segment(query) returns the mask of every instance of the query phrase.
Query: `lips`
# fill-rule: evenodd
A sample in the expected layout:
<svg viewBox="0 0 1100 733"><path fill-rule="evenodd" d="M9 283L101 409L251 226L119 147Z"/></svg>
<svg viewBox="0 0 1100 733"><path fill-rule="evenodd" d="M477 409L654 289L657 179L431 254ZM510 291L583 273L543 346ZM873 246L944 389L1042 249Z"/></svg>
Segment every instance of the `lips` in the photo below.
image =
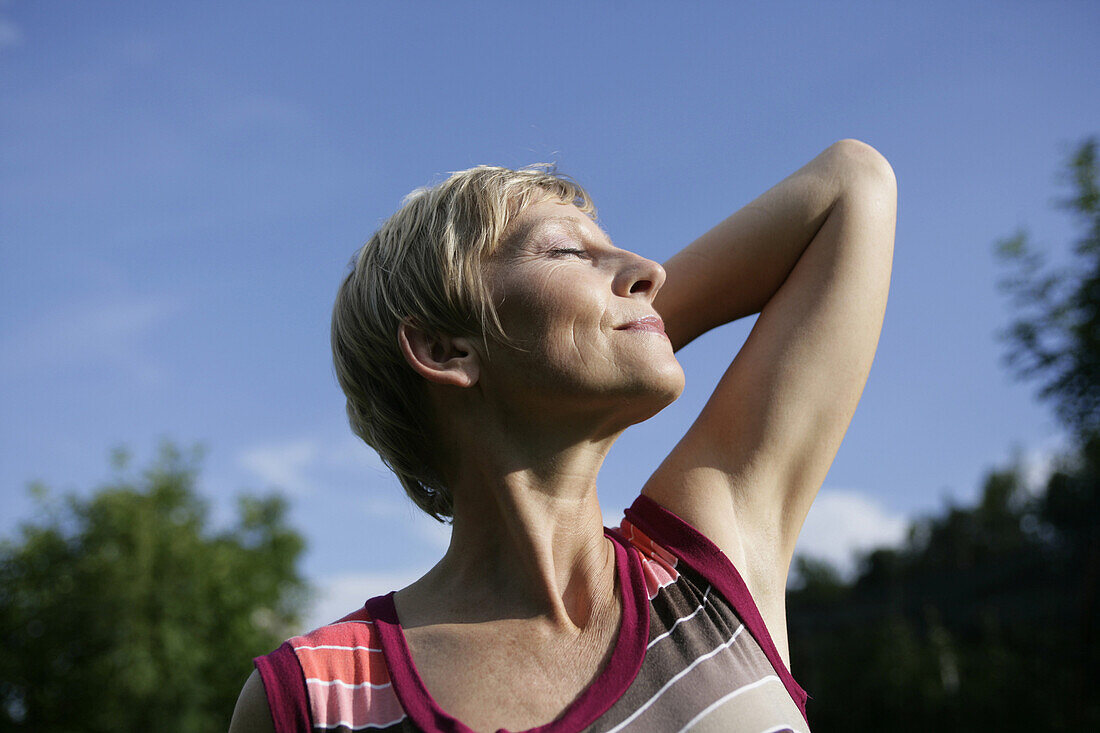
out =
<svg viewBox="0 0 1100 733"><path fill-rule="evenodd" d="M647 316L633 321L616 328L616 330L629 330L655 332L665 335L663 320L657 316Z"/></svg>

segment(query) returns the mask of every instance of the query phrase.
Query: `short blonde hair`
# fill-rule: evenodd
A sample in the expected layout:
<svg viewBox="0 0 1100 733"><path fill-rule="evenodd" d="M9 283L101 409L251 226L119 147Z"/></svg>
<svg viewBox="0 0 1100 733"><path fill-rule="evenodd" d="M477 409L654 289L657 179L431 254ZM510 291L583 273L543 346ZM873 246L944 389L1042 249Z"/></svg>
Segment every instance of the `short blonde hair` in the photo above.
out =
<svg viewBox="0 0 1100 733"><path fill-rule="evenodd" d="M594 218L596 211L585 189L550 166L541 164L517 170L482 165L452 174L438 185L414 190L351 260L350 270L338 291L333 312L331 336L336 376L347 398L347 413L352 431L377 451L416 505L440 522L453 516L453 496L443 480L433 446L437 440L422 378L407 364L398 344L398 325L406 320L430 332L466 337L493 338L508 344L483 275L483 261L497 250L508 227L527 206L549 197L573 204Z"/></svg>

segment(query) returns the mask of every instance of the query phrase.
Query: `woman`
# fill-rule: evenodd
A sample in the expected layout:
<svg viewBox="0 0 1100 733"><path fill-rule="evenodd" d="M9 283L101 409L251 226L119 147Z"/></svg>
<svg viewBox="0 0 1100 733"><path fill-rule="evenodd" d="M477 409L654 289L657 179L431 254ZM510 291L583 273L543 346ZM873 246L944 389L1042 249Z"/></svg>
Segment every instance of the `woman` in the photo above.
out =
<svg viewBox="0 0 1100 733"><path fill-rule="evenodd" d="M893 172L883 157L862 142L842 140L661 265L614 246L596 224L584 189L547 171L474 168L411 196L360 252L337 300L333 323L334 354L353 429L383 455L417 505L437 518L453 518L452 542L440 563L413 584L260 658L241 695L230 730L559 731L806 731L805 694L790 675L783 594L798 532L848 426L869 372L884 315L892 258L896 197ZM681 393L684 375L673 353L715 326L759 312L759 319L696 422L643 487L619 530L604 530L596 492L596 475L611 445L626 427L655 415Z"/></svg>

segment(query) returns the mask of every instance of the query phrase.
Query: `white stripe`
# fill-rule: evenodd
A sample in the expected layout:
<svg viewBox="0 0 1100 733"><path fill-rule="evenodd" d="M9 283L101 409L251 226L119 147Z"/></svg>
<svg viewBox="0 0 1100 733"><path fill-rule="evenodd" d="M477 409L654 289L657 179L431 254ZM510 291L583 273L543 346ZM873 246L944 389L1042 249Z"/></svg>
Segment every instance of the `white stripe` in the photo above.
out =
<svg viewBox="0 0 1100 733"><path fill-rule="evenodd" d="M798 731L801 729L793 725L785 724L781 724L761 732L764 733L783 733L789 731Z"/></svg>
<svg viewBox="0 0 1100 733"><path fill-rule="evenodd" d="M349 620L347 621L342 621L336 622L329 624L321 628L326 628L330 626L334 626L348 624L367 624L372 625L375 623L371 620Z"/></svg>
<svg viewBox="0 0 1100 733"><path fill-rule="evenodd" d="M318 645L316 646L297 646L292 648L296 651L301 650L363 650L371 652L381 652L381 648L375 648L364 646L350 646L328 645Z"/></svg>
<svg viewBox="0 0 1100 733"><path fill-rule="evenodd" d="M375 728L375 729L384 728L397 723L405 719L408 716L404 714L398 718L384 723L376 723L366 724L359 726L353 726L350 722L340 721L334 724L328 725L315 725L316 728L328 729L340 727L342 726L354 731Z"/></svg>
<svg viewBox="0 0 1100 733"><path fill-rule="evenodd" d="M672 685L703 661L717 654L732 645L744 629L743 623L728 641L724 642L713 650L697 658L687 667L675 675L648 700L631 715L617 726L611 729L606 733L615 733L623 728L640 715L647 709Z"/></svg>
<svg viewBox="0 0 1100 733"><path fill-rule="evenodd" d="M678 733L683 733L687 731L703 718L712 712L717 708L729 700L743 693L760 686L770 681L781 682L778 677L774 675L770 675L754 682L745 685L729 693L710 705L698 714L685 725ZM781 727L768 729L771 731L783 730L784 726L779 726Z"/></svg>
<svg viewBox="0 0 1100 733"><path fill-rule="evenodd" d="M655 638L647 645L647 650L658 642L671 634L679 624L692 618L700 611L704 608L711 588L709 585L704 594L702 603L689 615L676 620L669 630Z"/></svg>
<svg viewBox="0 0 1100 733"><path fill-rule="evenodd" d="M356 684L347 683L341 680L323 680L316 678L306 678L307 684L313 684L326 687L338 685L347 689L358 689L366 687L373 689L383 689L391 686L393 682L378 685L367 682Z"/></svg>

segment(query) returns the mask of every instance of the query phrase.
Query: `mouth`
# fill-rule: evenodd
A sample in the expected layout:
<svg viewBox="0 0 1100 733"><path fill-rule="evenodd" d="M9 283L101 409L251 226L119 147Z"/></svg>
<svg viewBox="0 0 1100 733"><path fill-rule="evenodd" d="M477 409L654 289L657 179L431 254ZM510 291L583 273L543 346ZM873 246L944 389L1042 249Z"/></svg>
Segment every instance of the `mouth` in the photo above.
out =
<svg viewBox="0 0 1100 733"><path fill-rule="evenodd" d="M615 330L627 330L636 331L653 332L665 335L663 320L657 316L647 316L630 322L616 328Z"/></svg>

